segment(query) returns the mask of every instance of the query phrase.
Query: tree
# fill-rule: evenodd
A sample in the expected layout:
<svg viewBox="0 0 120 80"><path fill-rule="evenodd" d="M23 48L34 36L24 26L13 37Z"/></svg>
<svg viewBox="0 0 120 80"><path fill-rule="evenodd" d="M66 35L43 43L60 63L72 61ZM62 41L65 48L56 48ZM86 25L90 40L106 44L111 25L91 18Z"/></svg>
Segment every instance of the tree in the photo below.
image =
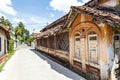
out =
<svg viewBox="0 0 120 80"><path fill-rule="evenodd" d="M2 16L0 19L0 24L2 24L4 28L6 28L12 31L13 31L13 27L11 23L8 19L6 19Z"/></svg>
<svg viewBox="0 0 120 80"><path fill-rule="evenodd" d="M18 39L22 44L22 42L27 43L28 43L29 35L29 31L26 29L25 28L23 23L21 22L19 22L17 27L15 29L15 38Z"/></svg>
<svg viewBox="0 0 120 80"><path fill-rule="evenodd" d="M30 36L29 35L28 42L31 47L31 42L33 42L33 38Z"/></svg>
<svg viewBox="0 0 120 80"><path fill-rule="evenodd" d="M5 18L2 16L0 19L0 23L3 24L4 24Z"/></svg>
<svg viewBox="0 0 120 80"><path fill-rule="evenodd" d="M20 37L22 34L22 30L18 25L15 29L15 38L17 39L19 35Z"/></svg>
<svg viewBox="0 0 120 80"><path fill-rule="evenodd" d="M24 31L24 41L26 42L28 40L29 36L29 32L26 28Z"/></svg>
<svg viewBox="0 0 120 80"><path fill-rule="evenodd" d="M21 22L19 22L17 27L15 29L15 38L17 39L22 43L24 39L24 29L25 31L24 24Z"/></svg>

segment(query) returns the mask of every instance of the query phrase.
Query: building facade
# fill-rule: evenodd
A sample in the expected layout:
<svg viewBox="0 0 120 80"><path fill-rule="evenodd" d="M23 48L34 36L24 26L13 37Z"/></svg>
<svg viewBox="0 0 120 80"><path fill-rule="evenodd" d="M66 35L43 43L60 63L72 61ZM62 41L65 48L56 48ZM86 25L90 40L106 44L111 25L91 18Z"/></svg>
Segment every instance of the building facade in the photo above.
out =
<svg viewBox="0 0 120 80"><path fill-rule="evenodd" d="M36 49L43 51L60 59L65 62L69 63L71 67L75 68L75 69L89 77L89 79L94 80L92 79L99 80L99 79L104 80L112 79L114 80L118 78L114 73L115 73L115 69L119 67L115 65L117 65L116 62L116 56L117 58L117 62L119 62L120 48L120 11L119 0L92 0L82 6L72 6L70 12L61 18L52 23L41 30L37 37L35 37L36 45Z"/></svg>
<svg viewBox="0 0 120 80"><path fill-rule="evenodd" d="M0 27L0 63L7 57L6 52L7 54L7 43L8 39L10 39L9 31L4 28L1 26Z"/></svg>

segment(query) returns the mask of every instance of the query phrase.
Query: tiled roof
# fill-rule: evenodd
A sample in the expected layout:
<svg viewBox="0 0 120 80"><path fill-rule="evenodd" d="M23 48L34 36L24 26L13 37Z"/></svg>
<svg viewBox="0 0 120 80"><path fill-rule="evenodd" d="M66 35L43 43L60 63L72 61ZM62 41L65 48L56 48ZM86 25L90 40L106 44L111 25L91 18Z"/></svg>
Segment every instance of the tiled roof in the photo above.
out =
<svg viewBox="0 0 120 80"><path fill-rule="evenodd" d="M8 39L9 37L10 39L10 33L8 29L3 27L3 26L0 25L0 29L4 31Z"/></svg>
<svg viewBox="0 0 120 80"><path fill-rule="evenodd" d="M63 25L64 25L65 22L68 16L68 14L65 15L57 20L48 25L40 31L45 31L51 28L55 27L60 24Z"/></svg>
<svg viewBox="0 0 120 80"><path fill-rule="evenodd" d="M101 0L90 0L90 1L84 4L84 6L92 7L96 6L99 2Z"/></svg>
<svg viewBox="0 0 120 80"><path fill-rule="evenodd" d="M107 12L93 8L92 8L85 6L73 6L71 7L73 11L77 11L76 12L85 14L95 19L104 23L110 24L112 26L116 27L120 27L120 16L117 15L109 12Z"/></svg>
<svg viewBox="0 0 120 80"><path fill-rule="evenodd" d="M41 34L40 32L39 37L45 37L54 35L61 31L62 31L63 26L65 23L67 19L68 15L67 13L66 15L60 18L47 26L41 30Z"/></svg>

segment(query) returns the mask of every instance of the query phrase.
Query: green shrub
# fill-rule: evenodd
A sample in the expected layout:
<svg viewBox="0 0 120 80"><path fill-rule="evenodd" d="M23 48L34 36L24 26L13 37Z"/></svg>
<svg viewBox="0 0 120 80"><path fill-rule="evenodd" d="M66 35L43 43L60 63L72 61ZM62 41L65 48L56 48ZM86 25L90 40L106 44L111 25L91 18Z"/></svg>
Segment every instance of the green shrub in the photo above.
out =
<svg viewBox="0 0 120 80"><path fill-rule="evenodd" d="M8 41L8 53L12 53L14 50L14 41L15 40L11 39L9 40Z"/></svg>

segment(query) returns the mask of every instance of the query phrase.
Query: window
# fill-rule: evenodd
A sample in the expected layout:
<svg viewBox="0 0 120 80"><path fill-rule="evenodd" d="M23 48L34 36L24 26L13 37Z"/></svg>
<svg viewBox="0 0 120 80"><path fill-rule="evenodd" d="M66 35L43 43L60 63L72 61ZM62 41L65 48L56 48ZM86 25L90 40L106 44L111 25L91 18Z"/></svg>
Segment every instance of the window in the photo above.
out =
<svg viewBox="0 0 120 80"><path fill-rule="evenodd" d="M80 36L81 35L77 34L75 36L75 57L80 58Z"/></svg>
<svg viewBox="0 0 120 80"><path fill-rule="evenodd" d="M55 49L54 44L54 36L50 36L49 39L49 45L51 46L48 46L52 49Z"/></svg>
<svg viewBox="0 0 120 80"><path fill-rule="evenodd" d="M0 38L0 52L1 50L1 36Z"/></svg>
<svg viewBox="0 0 120 80"><path fill-rule="evenodd" d="M47 38L43 38L43 46L46 47L47 47Z"/></svg>
<svg viewBox="0 0 120 80"><path fill-rule="evenodd" d="M97 44L98 46L97 34L94 32L90 32L88 35L88 48L89 58L91 62L93 62L97 63L98 61L97 62L97 58L98 54L97 56L98 51L97 53L98 49L98 48Z"/></svg>
<svg viewBox="0 0 120 80"><path fill-rule="evenodd" d="M37 46L39 46L39 39L37 39Z"/></svg>
<svg viewBox="0 0 120 80"><path fill-rule="evenodd" d="M115 53L118 54L120 53L120 34L117 30L115 33L114 40L114 45L115 43L114 47Z"/></svg>
<svg viewBox="0 0 120 80"><path fill-rule="evenodd" d="M69 52L69 33L67 32L63 32L65 33L62 33L56 36L57 49L62 51Z"/></svg>

